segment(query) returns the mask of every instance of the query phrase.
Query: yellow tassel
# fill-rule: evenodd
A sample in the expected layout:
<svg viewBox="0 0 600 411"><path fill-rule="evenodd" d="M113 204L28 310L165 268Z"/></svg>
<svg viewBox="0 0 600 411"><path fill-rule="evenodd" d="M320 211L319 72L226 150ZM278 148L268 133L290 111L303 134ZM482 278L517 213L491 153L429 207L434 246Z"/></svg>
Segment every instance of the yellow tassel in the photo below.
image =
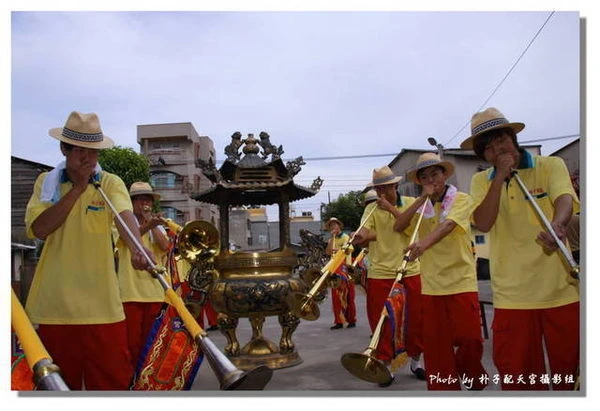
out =
<svg viewBox="0 0 600 411"><path fill-rule="evenodd" d="M394 372L406 365L408 362L409 358L406 352L402 352L393 359L391 363L391 370Z"/></svg>

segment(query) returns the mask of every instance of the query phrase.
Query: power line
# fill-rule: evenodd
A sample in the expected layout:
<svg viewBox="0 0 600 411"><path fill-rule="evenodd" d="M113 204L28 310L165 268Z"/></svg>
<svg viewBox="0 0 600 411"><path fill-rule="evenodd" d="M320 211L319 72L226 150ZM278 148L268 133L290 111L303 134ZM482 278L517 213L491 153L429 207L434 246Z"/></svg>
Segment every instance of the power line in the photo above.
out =
<svg viewBox="0 0 600 411"><path fill-rule="evenodd" d="M528 50L540 33L550 19L553 15L555 11L552 11L546 20L538 30L525 49L518 58L500 82L495 88L489 96L479 107L475 112L479 112L489 101L494 95L508 77L519 62ZM447 146L453 140L471 123L469 119L463 126L445 145Z"/></svg>
<svg viewBox="0 0 600 411"><path fill-rule="evenodd" d="M575 134L573 135L563 136L547 138L538 139L525 141L519 141L519 144L530 143L548 141L562 139L569 138L580 137L580 134Z"/></svg>
<svg viewBox="0 0 600 411"><path fill-rule="evenodd" d="M387 154L368 154L364 155L344 156L315 157L311 158L306 158L303 160L315 161L344 160L362 158L393 157L397 156L399 153L391 153ZM525 141L519 141L520 144L538 142L570 138L579 137L581 134L572 134L570 135L559 136L553 137L533 140ZM312 182L308 176L304 175L297 181L307 181ZM340 181L361 181L356 179L352 179L350 180L337 180ZM219 164L224 162L224 160L219 160L215 163ZM285 159L282 161L291 161Z"/></svg>

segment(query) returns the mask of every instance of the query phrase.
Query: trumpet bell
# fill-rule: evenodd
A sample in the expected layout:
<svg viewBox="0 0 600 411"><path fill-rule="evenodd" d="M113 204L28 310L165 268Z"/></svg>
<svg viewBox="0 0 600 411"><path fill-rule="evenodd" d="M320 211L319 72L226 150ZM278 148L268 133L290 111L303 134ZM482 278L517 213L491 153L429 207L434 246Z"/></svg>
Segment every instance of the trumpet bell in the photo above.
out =
<svg viewBox="0 0 600 411"><path fill-rule="evenodd" d="M190 222L184 226L178 235L177 243L179 252L184 259L193 264L198 260L202 260L210 258L218 254L220 247L220 243L219 234L216 228L211 224L205 221L198 220Z"/></svg>
<svg viewBox="0 0 600 411"><path fill-rule="evenodd" d="M289 303L291 313L296 316L305 320L312 321L317 320L320 316L320 311L317 304L313 298L311 298L306 294L300 292L296 292L291 295Z"/></svg>
<svg viewBox="0 0 600 411"><path fill-rule="evenodd" d="M387 384L392 381L393 377L385 364L380 360L371 355L370 353L365 352L363 353L346 353L341 358L341 363L346 370L356 377L369 382L381 384Z"/></svg>
<svg viewBox="0 0 600 411"><path fill-rule="evenodd" d="M262 365L248 371L237 370L229 375L225 376L220 386L220 390L262 390L270 380L274 371L266 366Z"/></svg>

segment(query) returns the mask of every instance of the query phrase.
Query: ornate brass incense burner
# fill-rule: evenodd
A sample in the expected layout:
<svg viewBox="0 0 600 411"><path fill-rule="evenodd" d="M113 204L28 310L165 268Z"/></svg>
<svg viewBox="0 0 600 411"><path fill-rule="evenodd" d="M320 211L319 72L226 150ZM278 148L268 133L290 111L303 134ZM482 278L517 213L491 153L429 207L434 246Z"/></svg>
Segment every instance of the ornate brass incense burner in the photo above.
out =
<svg viewBox="0 0 600 411"><path fill-rule="evenodd" d="M298 258L291 246L289 207L290 202L314 196L320 188L322 180L318 177L309 188L294 184L293 178L299 171L303 162L301 156L285 165L280 157L284 149L271 145L268 133L261 132L259 141L251 134L243 140L240 132L232 134L232 141L225 149L227 159L218 171L214 164L198 160L197 165L213 184L211 188L193 196L194 200L218 205L220 218L219 225L220 245L229 244L229 212L232 207L278 205L279 211L279 247L273 250L263 250L256 252L234 252L223 245L216 256L196 261L189 274L191 288L206 290L214 307L219 313L219 327L228 340L224 350L234 364L243 370L263 364L275 369L296 365L302 362L292 340L292 335L301 320L291 313L288 301L292 292L306 292L307 285L303 280L293 275L293 269L298 266ZM264 318L277 315L282 332L278 346L263 335ZM248 318L252 328L252 335L249 342L240 348L236 333L239 318ZM243 157L239 151L242 146ZM267 162L269 155L272 161Z"/></svg>

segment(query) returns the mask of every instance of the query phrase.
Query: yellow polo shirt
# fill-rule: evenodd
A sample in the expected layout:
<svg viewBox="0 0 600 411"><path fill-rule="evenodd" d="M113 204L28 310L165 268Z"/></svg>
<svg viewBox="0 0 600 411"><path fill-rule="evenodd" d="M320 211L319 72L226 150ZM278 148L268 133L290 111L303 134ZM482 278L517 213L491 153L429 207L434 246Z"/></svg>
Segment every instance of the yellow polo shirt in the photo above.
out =
<svg viewBox="0 0 600 411"><path fill-rule="evenodd" d="M394 279L398 276L396 270L400 268L402 264L404 255L404 250L409 244L414 227L413 223L401 233L396 232L393 228L395 221L395 217L390 213L384 210L377 208L366 222L364 227L376 233L378 240L370 242L368 246L369 252L369 259L368 278L377 279ZM413 276L420 274L420 265L418 261L412 261L407 264L405 277ZM401 196L397 207L400 211L404 211L408 207L415 201L415 198L405 196ZM377 203L375 202L370 204L365 208L361 222L361 224L373 207L377 207Z"/></svg>
<svg viewBox="0 0 600 411"><path fill-rule="evenodd" d="M422 278L422 295L447 295L478 291L475 260L472 252L471 239L470 219L474 206L472 199L467 193L457 192L455 199L446 218L456 223L455 227L450 233L424 252L421 258ZM435 215L430 218L423 217L419 231L419 237L424 238L440 224L441 202L435 202L434 207ZM417 219L419 215L415 214L413 221Z"/></svg>
<svg viewBox="0 0 600 411"><path fill-rule="evenodd" d="M490 272L494 304L496 308L515 309L536 309L556 307L579 301L579 293L578 282L570 277L568 266L558 250L548 255L536 241L538 233L545 230L532 206L528 201L518 184L513 177L508 184L504 184L501 195L498 215L494 225L490 231ZM518 172L524 184L531 193L550 222L553 216L553 201L563 194L570 194L574 200L574 212L579 211L579 202L572 186L567 169L562 159L555 157L533 156L525 152ZM478 205L486 195L493 177L495 169L491 168L473 175L471 185L471 194Z"/></svg>
<svg viewBox="0 0 600 411"><path fill-rule="evenodd" d="M120 238L117 244L119 255L119 264L118 275L121 298L123 302L163 302L165 298L165 292L159 281L148 272L144 270L135 270L131 264L131 252L123 240ZM164 254L166 254L156 243L151 241L149 231L142 236L143 245L151 251L157 260L157 264L165 264Z"/></svg>
<svg viewBox="0 0 600 411"><path fill-rule="evenodd" d="M350 239L349 235L345 233L341 233L341 234L335 237L333 243L333 248L334 250L338 250L342 248L344 244L346 244L349 240ZM353 246L350 245L348 254L346 256L345 264L350 265L352 262L352 256L351 254L354 249ZM332 257L334 253L332 253Z"/></svg>
<svg viewBox="0 0 600 411"><path fill-rule="evenodd" d="M119 293L119 287L114 265L111 228L114 217L112 211L101 195L92 185L88 185L83 194L77 199L66 220L59 228L47 237L39 260L26 304L26 310L32 323L49 324L94 324L119 322L125 318ZM127 190L122 180L115 175L102 171L100 181L101 187L119 213L125 210L132 210L132 204ZM41 188L47 173L42 173L35 182L33 194L27 206L25 220L28 237L34 238L31 226L33 222L43 211L52 206L52 202L40 202ZM60 183L61 196L65 195L72 187L72 183L67 181Z"/></svg>

